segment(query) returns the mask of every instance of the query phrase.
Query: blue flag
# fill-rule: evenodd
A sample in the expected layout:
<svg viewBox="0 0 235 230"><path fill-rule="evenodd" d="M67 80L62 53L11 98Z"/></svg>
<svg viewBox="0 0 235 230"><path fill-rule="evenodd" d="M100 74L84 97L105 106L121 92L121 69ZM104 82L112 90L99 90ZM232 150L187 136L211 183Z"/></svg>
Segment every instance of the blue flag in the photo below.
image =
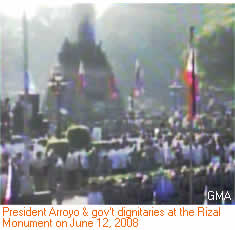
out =
<svg viewBox="0 0 235 230"><path fill-rule="evenodd" d="M24 75L24 89L26 94L32 93L36 93L36 88L31 76L28 72L25 72Z"/></svg>
<svg viewBox="0 0 235 230"><path fill-rule="evenodd" d="M136 74L136 80L135 85L134 92L133 92L135 97L136 97L140 96L144 94L144 89L143 74L143 70L140 65L138 60L136 60L135 72Z"/></svg>

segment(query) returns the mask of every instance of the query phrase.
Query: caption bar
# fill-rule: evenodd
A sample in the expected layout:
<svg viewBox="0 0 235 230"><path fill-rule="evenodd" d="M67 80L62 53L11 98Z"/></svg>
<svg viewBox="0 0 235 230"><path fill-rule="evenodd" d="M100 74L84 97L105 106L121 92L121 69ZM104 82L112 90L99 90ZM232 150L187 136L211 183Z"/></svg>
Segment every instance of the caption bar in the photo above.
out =
<svg viewBox="0 0 235 230"><path fill-rule="evenodd" d="M163 220L175 218L178 220L182 220L182 218L191 218L195 217L200 218L213 217L218 219L222 218L224 211L227 211L221 206L145 206L75 206L48 206L44 207L40 206L2 206L0 213L0 229L45 229L74 229L78 228L93 229L103 229L107 228L112 229L144 229L147 227L153 230L154 226L149 226L149 220L159 222L162 218Z"/></svg>

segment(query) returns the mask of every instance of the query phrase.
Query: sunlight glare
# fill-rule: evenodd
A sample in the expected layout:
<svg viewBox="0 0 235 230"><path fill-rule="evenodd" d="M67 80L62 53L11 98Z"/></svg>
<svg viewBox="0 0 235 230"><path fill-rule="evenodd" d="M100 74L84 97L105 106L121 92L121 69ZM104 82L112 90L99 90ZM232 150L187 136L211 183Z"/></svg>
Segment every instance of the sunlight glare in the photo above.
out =
<svg viewBox="0 0 235 230"><path fill-rule="evenodd" d="M2 13L7 16L18 18L22 16L24 11L26 12L27 16L32 17L36 12L39 7L44 7L42 6L49 7L47 6L53 7L57 7L70 6L75 3L79 3L79 1L70 1L69 3L65 1L61 1L51 2L40 0L23 0L19 1L11 0L6 0L8 1L3 1L1 4L0 13ZM105 1L95 1L94 5L96 12L96 16L98 17L102 16L105 11L113 4Z"/></svg>

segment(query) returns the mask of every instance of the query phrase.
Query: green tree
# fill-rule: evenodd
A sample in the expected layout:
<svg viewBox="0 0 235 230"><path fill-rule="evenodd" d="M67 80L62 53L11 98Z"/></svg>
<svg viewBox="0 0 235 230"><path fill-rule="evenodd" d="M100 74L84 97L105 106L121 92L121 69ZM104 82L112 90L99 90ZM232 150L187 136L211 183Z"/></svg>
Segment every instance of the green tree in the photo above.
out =
<svg viewBox="0 0 235 230"><path fill-rule="evenodd" d="M225 88L230 88L233 86L234 76L234 30L233 26L234 20L234 5L231 4L218 7L218 5L213 5L208 8L206 16L206 23L201 27L197 41L198 53L198 58L201 69L204 73L204 77L203 81L207 84L219 86Z"/></svg>

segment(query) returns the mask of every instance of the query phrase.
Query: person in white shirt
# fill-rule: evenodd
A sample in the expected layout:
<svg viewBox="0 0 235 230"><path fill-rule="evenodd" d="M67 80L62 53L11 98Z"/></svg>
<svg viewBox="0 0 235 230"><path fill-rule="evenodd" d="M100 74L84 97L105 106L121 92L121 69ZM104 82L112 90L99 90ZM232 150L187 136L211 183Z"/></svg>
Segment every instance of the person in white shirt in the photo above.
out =
<svg viewBox="0 0 235 230"><path fill-rule="evenodd" d="M188 142L189 141L184 141L184 144L182 146L182 150L184 161L188 161L187 162L191 160L190 146Z"/></svg>
<svg viewBox="0 0 235 230"><path fill-rule="evenodd" d="M110 151L109 151L107 155L108 157L112 162L112 169L114 172L118 172L120 168L120 157L117 150L113 144L112 147Z"/></svg>
<svg viewBox="0 0 235 230"><path fill-rule="evenodd" d="M34 179L35 189L37 191L42 191L44 188L44 173L45 165L45 160L42 155L42 152L38 151L36 154L36 159L34 159L31 165L33 178Z"/></svg>
<svg viewBox="0 0 235 230"><path fill-rule="evenodd" d="M164 152L163 144L161 141L157 147L157 151L155 153L155 158L157 163L161 165L165 163Z"/></svg>
<svg viewBox="0 0 235 230"><path fill-rule="evenodd" d="M64 187L64 183L66 179L64 164L64 163L61 157L60 156L57 160L56 165L56 182L57 186L59 184L63 185L61 186Z"/></svg>
<svg viewBox="0 0 235 230"><path fill-rule="evenodd" d="M77 176L78 162L78 158L76 154L74 153L69 153L65 162L65 166L66 176L68 184L68 188L72 190L76 188L77 182Z"/></svg>
<svg viewBox="0 0 235 230"><path fill-rule="evenodd" d="M74 152L74 156L78 158L79 156L80 158L82 167L84 168L82 169L88 170L89 165L88 162L88 155L86 150L84 149L82 149L76 152Z"/></svg>
<svg viewBox="0 0 235 230"><path fill-rule="evenodd" d="M127 144L126 146L122 145L124 146L120 148L118 152L118 153L120 157L120 168L124 173L126 169L127 171L129 156L132 151L132 150Z"/></svg>
<svg viewBox="0 0 235 230"><path fill-rule="evenodd" d="M193 164L197 166L200 166L203 162L203 150L201 145L197 143L196 142L193 150Z"/></svg>
<svg viewBox="0 0 235 230"><path fill-rule="evenodd" d="M163 147L162 151L163 149L164 158L164 162L167 167L170 163L171 161L171 154L170 150L171 152L169 145L167 141L165 142L164 142Z"/></svg>

